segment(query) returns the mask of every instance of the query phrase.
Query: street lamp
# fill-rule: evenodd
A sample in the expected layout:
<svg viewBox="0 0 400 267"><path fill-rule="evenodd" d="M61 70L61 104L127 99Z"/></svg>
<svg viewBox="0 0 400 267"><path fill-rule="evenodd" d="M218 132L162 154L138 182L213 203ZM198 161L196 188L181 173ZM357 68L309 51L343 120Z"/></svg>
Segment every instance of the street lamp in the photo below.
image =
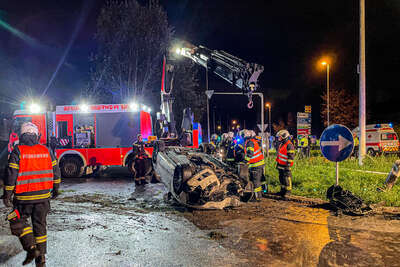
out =
<svg viewBox="0 0 400 267"><path fill-rule="evenodd" d="M324 66L326 66L327 72L327 126L331 125L330 124L329 115L329 74L330 64L328 62L324 61L321 64Z"/></svg>
<svg viewBox="0 0 400 267"><path fill-rule="evenodd" d="M238 122L235 120L233 120L232 123L234 125Z"/></svg>
<svg viewBox="0 0 400 267"><path fill-rule="evenodd" d="M269 111L269 119L268 123L269 127L269 133L270 137L272 133L271 116L271 105L270 103L266 103L265 105L266 109L267 107Z"/></svg>

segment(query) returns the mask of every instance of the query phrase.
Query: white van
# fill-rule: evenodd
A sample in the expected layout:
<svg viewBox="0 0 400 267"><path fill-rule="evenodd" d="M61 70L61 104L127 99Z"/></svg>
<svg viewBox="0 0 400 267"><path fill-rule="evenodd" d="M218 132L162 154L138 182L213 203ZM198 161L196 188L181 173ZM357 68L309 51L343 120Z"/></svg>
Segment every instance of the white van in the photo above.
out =
<svg viewBox="0 0 400 267"><path fill-rule="evenodd" d="M366 125L366 150L369 155L384 154L396 154L400 152L399 147L399 141L398 137L393 128L393 126L390 122L389 124L374 124ZM354 136L356 133L359 137L359 126L352 131Z"/></svg>

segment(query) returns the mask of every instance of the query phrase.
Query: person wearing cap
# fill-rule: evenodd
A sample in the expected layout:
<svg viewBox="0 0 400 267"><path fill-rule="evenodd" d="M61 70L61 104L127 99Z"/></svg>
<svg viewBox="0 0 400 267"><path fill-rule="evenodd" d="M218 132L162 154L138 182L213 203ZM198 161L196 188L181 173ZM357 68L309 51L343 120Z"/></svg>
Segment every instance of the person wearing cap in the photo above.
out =
<svg viewBox="0 0 400 267"><path fill-rule="evenodd" d="M281 189L279 193L282 197L284 197L291 194L292 186L292 178L291 167L293 166L294 162L295 151L294 146L291 141L289 132L286 130L280 130L276 135L279 143L276 160L277 164L277 168L279 172L279 178L281 185Z"/></svg>
<svg viewBox="0 0 400 267"><path fill-rule="evenodd" d="M15 146L9 157L7 173L4 190L3 201L6 207L13 207L13 211L7 217L10 224L11 233L18 237L23 249L28 252L22 265L30 264L35 258L36 266L45 266L45 256L47 249L47 236L46 221L47 215L50 209L50 198L56 198L59 194L59 187L61 180L60 171L57 162L57 160L52 151L45 146L38 143L39 138L38 127L29 121L21 125L21 134L19 140L19 144ZM27 221L30 217L32 225Z"/></svg>

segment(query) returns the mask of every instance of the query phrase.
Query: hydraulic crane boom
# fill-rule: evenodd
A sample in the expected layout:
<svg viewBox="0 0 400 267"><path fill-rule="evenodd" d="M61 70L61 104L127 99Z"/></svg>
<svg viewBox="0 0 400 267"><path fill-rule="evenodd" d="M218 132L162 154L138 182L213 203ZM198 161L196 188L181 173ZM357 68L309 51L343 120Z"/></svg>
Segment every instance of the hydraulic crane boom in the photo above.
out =
<svg viewBox="0 0 400 267"><path fill-rule="evenodd" d="M243 91L243 93L247 94L249 98L248 108L252 108L252 93L258 89L258 79L264 68L262 65L254 63L249 63L224 51L218 50L212 50L202 46L197 46L187 45L176 50L177 54L190 58L196 63L200 65Z"/></svg>

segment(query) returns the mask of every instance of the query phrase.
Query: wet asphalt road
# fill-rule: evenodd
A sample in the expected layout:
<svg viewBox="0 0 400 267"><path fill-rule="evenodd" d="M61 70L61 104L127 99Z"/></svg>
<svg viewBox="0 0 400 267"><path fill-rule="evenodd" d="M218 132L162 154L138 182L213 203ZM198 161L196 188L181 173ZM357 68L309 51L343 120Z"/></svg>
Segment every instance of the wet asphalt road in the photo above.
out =
<svg viewBox="0 0 400 267"><path fill-rule="evenodd" d="M148 185L145 191L135 189L134 183L127 178L121 179L104 178L100 179L73 179L62 184L63 193L60 198L51 202L52 211L48 217L48 243L47 266L230 266L240 262L229 249L225 249L218 243L208 238L208 232L200 230L177 213L180 213L163 202L164 188L162 184L154 184ZM22 251L0 266L20 266L26 254ZM3 237L10 243L9 248L14 247L19 250L17 239L13 237L4 237L8 232L8 225L1 223ZM4 220L4 214L0 220Z"/></svg>
<svg viewBox="0 0 400 267"><path fill-rule="evenodd" d="M333 212L322 207L292 202L266 199L259 203L248 203L239 208L223 211L200 211L188 212L164 202L163 197L166 192L163 184L149 184L144 188L135 188L134 184L125 173L111 172L101 178L74 179L63 182L62 187L63 192L60 198L51 202L52 210L48 218L48 238L49 242L47 266L400 266L400 214L386 214L364 217L336 216ZM0 266L20 266L25 254L21 250L16 238L9 235L8 224L4 221L6 209L0 204L0 261L6 257L1 249L6 248L8 253L14 255Z"/></svg>

